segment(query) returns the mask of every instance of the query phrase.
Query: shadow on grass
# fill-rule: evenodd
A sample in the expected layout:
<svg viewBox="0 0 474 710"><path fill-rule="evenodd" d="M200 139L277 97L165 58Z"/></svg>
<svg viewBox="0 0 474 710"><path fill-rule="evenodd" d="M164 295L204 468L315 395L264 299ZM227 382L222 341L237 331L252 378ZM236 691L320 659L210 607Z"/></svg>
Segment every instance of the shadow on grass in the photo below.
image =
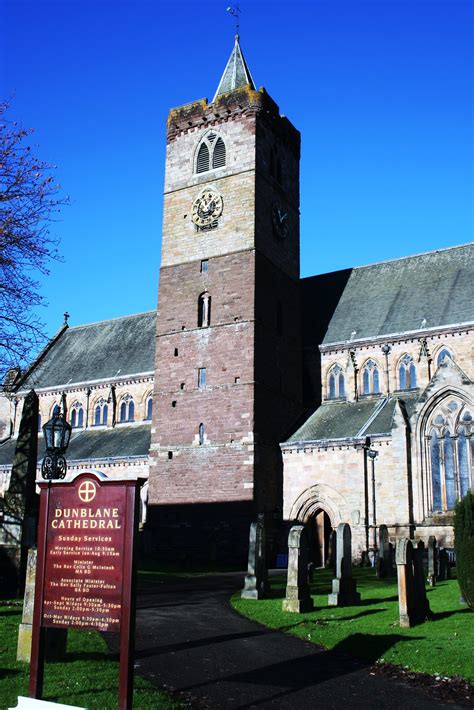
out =
<svg viewBox="0 0 474 710"><path fill-rule="evenodd" d="M286 632L299 627L306 627L308 628L312 626L327 625L330 623L337 623L341 621L351 621L358 618L380 613L386 611L385 609L378 609L376 610L368 610L348 616L340 617L336 616L332 617L313 619L304 619L295 623L278 627L279 632L280 631ZM326 607L320 607L314 611L330 610Z"/></svg>
<svg viewBox="0 0 474 710"><path fill-rule="evenodd" d="M48 663L69 663L87 661L119 661L119 654L114 652L96 652L92 651L86 652L68 652L62 657L60 659L48 661Z"/></svg>
<svg viewBox="0 0 474 710"><path fill-rule="evenodd" d="M10 609L2 609L0 612L0 617L12 616L16 615L21 614L22 610L22 606L20 606Z"/></svg>
<svg viewBox="0 0 474 710"><path fill-rule="evenodd" d="M444 619L456 614L473 613L472 609L466 608L462 608L450 611L440 612L433 612L433 616L432 621L436 621Z"/></svg>
<svg viewBox="0 0 474 710"><path fill-rule="evenodd" d="M10 669L6 669L0 668L0 680L23 673L23 671L22 670Z"/></svg>

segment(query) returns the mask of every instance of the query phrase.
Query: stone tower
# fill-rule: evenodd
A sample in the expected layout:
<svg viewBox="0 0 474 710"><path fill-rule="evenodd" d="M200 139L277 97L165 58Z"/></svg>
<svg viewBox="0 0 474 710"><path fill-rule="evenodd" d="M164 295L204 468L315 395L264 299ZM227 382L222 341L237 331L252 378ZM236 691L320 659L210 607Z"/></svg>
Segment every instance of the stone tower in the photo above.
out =
<svg viewBox="0 0 474 710"><path fill-rule="evenodd" d="M299 173L300 135L263 88L256 90L237 38L212 103L204 99L171 110L168 118L161 272L159 286L155 385L147 527L151 555L189 562L245 560L249 523L264 512L270 540L282 514L282 465L279 445L301 412L301 362L299 288Z"/></svg>

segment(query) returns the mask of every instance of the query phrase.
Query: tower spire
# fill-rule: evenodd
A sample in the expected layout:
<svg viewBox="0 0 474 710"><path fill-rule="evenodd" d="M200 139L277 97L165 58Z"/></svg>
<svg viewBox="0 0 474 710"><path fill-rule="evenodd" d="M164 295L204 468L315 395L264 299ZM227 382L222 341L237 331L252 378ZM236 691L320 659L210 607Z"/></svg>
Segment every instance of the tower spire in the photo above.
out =
<svg viewBox="0 0 474 710"><path fill-rule="evenodd" d="M217 89L212 101L213 104L217 97L223 94L227 93L243 86L248 85L255 91L255 85L249 69L244 57L240 46L239 29L239 15L240 11L238 6L227 7L227 11L236 18L236 30L234 46L221 78Z"/></svg>

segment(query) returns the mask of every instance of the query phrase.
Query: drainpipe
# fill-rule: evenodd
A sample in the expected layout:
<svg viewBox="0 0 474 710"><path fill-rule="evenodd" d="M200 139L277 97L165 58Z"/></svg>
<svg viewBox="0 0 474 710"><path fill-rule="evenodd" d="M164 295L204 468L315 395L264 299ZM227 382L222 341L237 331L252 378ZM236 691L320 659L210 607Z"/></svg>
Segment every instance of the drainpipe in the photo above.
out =
<svg viewBox="0 0 474 710"><path fill-rule="evenodd" d="M91 389L87 387L86 394L86 415L85 428L87 429L89 425L89 415L90 401Z"/></svg>
<svg viewBox="0 0 474 710"><path fill-rule="evenodd" d="M390 382L389 367L388 356L391 350L390 346L387 343L382 346L382 351L385 357L385 371L387 387L387 395L390 395Z"/></svg>

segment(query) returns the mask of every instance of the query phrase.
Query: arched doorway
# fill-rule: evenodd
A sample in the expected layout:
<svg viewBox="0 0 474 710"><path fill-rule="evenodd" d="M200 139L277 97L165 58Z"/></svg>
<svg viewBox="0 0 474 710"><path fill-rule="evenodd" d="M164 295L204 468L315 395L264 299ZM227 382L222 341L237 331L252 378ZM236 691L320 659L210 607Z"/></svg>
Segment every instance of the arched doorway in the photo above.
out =
<svg viewBox="0 0 474 710"><path fill-rule="evenodd" d="M308 518L307 523L311 561L313 561L316 567L325 567L329 565L331 560L331 541L332 525L328 514L323 509L319 508Z"/></svg>

